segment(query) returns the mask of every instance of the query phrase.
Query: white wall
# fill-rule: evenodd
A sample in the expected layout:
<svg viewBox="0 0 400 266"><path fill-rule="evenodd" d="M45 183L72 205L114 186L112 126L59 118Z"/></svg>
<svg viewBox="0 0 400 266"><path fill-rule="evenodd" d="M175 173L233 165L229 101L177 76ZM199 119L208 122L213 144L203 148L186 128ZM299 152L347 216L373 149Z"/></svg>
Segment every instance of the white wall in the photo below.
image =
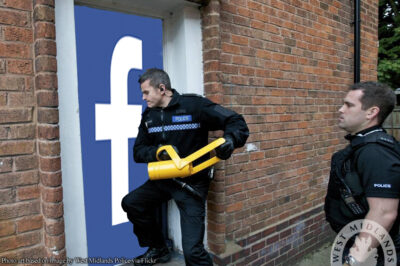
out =
<svg viewBox="0 0 400 266"><path fill-rule="evenodd" d="M171 79L172 87L176 89L181 93L195 93L203 96L203 78L202 55L201 24L200 14L197 8L184 6L175 10L166 17L163 24L164 28L163 52L164 67ZM176 248L182 251L180 223L180 217L178 209L174 201L170 201L168 205L168 234L173 241ZM207 234L203 242L207 245Z"/></svg>
<svg viewBox="0 0 400 266"><path fill-rule="evenodd" d="M67 256L70 258L78 257L87 258L87 247L86 231L83 186L82 161L80 135L77 70L75 36L74 5L73 0L55 0L55 14L57 54L58 82L59 104L60 136L62 169L64 214Z"/></svg>
<svg viewBox="0 0 400 266"><path fill-rule="evenodd" d="M203 95L203 79L201 25L201 20L199 10L191 6L184 6L178 8L168 15L164 20L164 38L163 42L164 54L164 67L171 79L172 86L182 93L187 92Z"/></svg>

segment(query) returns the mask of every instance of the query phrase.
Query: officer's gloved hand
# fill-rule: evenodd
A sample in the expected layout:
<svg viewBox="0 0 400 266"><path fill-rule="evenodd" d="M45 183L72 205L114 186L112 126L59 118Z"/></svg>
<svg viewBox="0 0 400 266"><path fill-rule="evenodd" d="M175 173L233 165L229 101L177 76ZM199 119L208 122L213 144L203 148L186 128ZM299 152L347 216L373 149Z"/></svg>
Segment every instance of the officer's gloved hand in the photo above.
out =
<svg viewBox="0 0 400 266"><path fill-rule="evenodd" d="M224 136L225 140L225 142L215 149L217 157L223 160L225 160L229 158L233 152L234 150L234 146L233 139L229 136Z"/></svg>
<svg viewBox="0 0 400 266"><path fill-rule="evenodd" d="M163 161L166 160L171 160L171 158L167 152L168 151L164 150L158 154L158 158ZM171 145L177 154L179 154L177 147L176 147L173 145Z"/></svg>

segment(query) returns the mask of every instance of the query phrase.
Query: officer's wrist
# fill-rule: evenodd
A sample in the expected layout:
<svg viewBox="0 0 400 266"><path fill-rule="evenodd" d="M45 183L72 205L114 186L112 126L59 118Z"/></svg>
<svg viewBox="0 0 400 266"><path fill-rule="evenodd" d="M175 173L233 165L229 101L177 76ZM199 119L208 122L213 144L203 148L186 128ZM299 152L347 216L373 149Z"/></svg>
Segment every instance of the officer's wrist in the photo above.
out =
<svg viewBox="0 0 400 266"><path fill-rule="evenodd" d="M360 262L355 259L350 253L347 257L346 255L345 262L346 263L342 265L346 265L353 266L360 265Z"/></svg>

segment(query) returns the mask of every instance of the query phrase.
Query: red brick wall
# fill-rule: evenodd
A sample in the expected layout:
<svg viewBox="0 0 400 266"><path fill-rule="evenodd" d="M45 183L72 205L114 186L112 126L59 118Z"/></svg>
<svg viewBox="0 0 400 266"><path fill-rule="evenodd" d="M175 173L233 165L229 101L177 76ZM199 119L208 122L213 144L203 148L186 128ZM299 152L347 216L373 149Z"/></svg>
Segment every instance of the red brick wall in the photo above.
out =
<svg viewBox="0 0 400 266"><path fill-rule="evenodd" d="M63 213L58 120L57 66L56 59L54 0L0 0L0 257L10 259L14 258L65 257Z"/></svg>
<svg viewBox="0 0 400 266"><path fill-rule="evenodd" d="M300 257L318 246L332 235L324 220L322 205L325 194L329 171L330 155L344 144L342 138L344 133L337 128L337 111L347 88L353 81L353 1L326 1L289 1L223 0L213 1L202 10L203 18L204 79L206 96L244 115L251 131L246 148L239 149L226 163L220 164L210 192L208 204L208 239L210 248L216 255L215 262L220 265L232 264L245 265L252 263L278 265L287 263L291 259ZM377 1L362 1L361 80L376 80L377 70Z"/></svg>

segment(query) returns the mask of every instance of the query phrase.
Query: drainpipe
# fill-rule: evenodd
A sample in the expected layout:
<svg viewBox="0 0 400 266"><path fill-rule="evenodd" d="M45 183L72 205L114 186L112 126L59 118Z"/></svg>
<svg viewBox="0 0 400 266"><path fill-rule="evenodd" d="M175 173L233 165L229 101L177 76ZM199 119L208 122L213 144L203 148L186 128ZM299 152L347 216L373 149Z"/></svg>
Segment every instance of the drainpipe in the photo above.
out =
<svg viewBox="0 0 400 266"><path fill-rule="evenodd" d="M354 0L354 83L356 83L360 82L360 26L361 22L360 15L360 0Z"/></svg>

